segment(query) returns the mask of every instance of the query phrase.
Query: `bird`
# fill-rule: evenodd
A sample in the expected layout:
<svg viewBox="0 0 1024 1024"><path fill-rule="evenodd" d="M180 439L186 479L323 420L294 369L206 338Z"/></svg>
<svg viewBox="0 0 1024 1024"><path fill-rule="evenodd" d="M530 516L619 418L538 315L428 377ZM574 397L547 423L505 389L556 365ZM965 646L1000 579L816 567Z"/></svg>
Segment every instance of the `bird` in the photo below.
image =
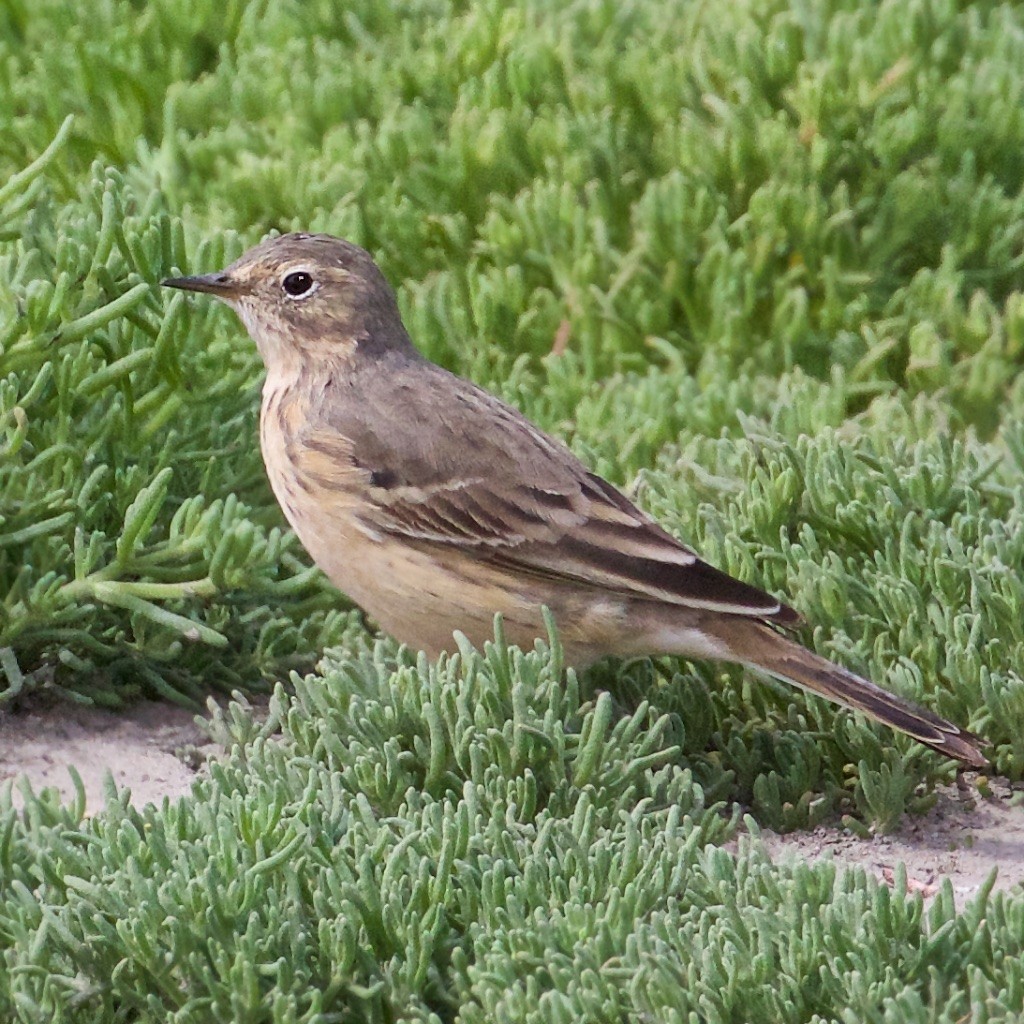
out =
<svg viewBox="0 0 1024 1024"><path fill-rule="evenodd" d="M810 651L791 636L802 617L779 598L715 568L509 403L425 358L415 347L402 321L395 293L367 250L331 235L296 232L268 238L221 271L163 280L164 286L213 295L234 309L255 343L266 369L260 413L260 446L271 488L292 529L325 575L397 640L434 657L456 648L458 631L479 648L493 636L495 617L500 614L508 641L525 649L547 633L544 608L554 617L566 664L581 670L604 657L676 656L740 663L880 721L942 754L979 769L988 764L980 737Z"/></svg>

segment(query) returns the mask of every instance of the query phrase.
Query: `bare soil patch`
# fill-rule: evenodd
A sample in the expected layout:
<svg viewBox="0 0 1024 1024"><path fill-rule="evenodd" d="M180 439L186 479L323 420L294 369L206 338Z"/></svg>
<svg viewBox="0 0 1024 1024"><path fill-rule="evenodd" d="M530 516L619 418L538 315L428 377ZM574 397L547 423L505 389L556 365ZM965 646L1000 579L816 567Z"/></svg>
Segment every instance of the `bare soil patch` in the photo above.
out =
<svg viewBox="0 0 1024 1024"><path fill-rule="evenodd" d="M859 866L891 884L898 864L905 863L910 889L931 897L946 877L951 881L957 904L961 906L978 893L994 868L998 870L995 889L1006 890L1024 885L1024 788L994 778L990 783L991 795L981 798L976 791L944 787L933 809L922 815L905 816L897 832L860 839L842 827L822 826L809 832L780 835L766 829L762 831L763 842L774 860L792 857L810 861L831 856L838 864Z"/></svg>
<svg viewBox="0 0 1024 1024"><path fill-rule="evenodd" d="M74 795L74 784L66 766L74 765L83 780L89 812L102 808L106 773L121 787L128 787L137 806L187 794L208 756L221 750L204 732L195 713L169 704L146 702L115 712L66 704L15 711L0 711L0 785L12 780L17 798L22 778L37 792L44 787L55 787L66 800ZM998 890L1024 886L1024 788L996 780L991 782L991 796L980 798L976 791L947 787L927 815L906 817L897 833L860 839L841 827L824 826L802 833L779 835L766 829L762 833L767 852L776 860L834 858L839 864L860 866L890 884L900 863L905 863L911 888L930 897L945 878L949 878L960 906L977 893L995 867Z"/></svg>
<svg viewBox="0 0 1024 1024"><path fill-rule="evenodd" d="M114 712L64 703L50 707L0 712L0 783L14 779L16 800L24 778L35 792L45 787L55 787L66 800L74 796L75 786L67 767L72 764L81 776L90 813L104 806L104 780L108 772L119 787L129 787L134 804L159 803L164 797L177 798L188 791L206 754L216 750L198 724L195 712L169 704L144 702L127 709Z"/></svg>

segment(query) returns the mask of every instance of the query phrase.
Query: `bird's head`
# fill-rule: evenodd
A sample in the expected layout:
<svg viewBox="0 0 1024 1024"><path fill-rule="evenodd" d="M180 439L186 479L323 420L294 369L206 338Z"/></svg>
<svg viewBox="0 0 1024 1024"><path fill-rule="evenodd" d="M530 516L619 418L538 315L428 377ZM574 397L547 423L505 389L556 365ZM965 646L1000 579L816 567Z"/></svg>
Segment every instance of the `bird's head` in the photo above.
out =
<svg viewBox="0 0 1024 1024"><path fill-rule="evenodd" d="M371 356L394 350L412 350L402 323L394 293L370 255L363 248L329 235L293 233L263 241L223 270L199 276L166 279L165 286L212 294L232 307L238 314L256 344L269 371L316 362L330 362L357 354Z"/></svg>

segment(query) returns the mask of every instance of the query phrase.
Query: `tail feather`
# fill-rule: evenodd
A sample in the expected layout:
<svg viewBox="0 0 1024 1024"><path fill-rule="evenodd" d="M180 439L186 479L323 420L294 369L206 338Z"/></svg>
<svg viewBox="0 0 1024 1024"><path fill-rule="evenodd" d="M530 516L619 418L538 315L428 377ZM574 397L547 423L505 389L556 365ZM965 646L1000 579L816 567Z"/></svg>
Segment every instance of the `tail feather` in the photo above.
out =
<svg viewBox="0 0 1024 1024"><path fill-rule="evenodd" d="M895 695L793 642L763 623L749 620L737 620L744 628L723 631L721 637L729 646L737 660L839 704L854 709L907 734L935 750L977 768L985 768L989 762L981 751L983 742L979 737L908 700Z"/></svg>

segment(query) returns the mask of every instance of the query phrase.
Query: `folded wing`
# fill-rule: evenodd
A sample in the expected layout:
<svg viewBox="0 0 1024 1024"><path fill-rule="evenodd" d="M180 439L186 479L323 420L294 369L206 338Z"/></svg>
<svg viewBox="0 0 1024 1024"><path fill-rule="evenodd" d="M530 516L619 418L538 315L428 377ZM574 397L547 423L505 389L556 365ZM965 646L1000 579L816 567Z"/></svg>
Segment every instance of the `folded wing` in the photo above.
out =
<svg viewBox="0 0 1024 1024"><path fill-rule="evenodd" d="M632 597L795 624L798 613L766 593L710 566L646 515L613 486L587 470L567 448L542 433L513 408L472 385L445 374L445 405L431 404L419 387L399 416L382 427L380 418L349 410L343 421L337 421L338 403L325 404L334 411L329 429L307 433L302 445L305 468L322 486L334 476L351 487L353 470L361 475L361 497L353 512L367 533L394 536L416 546L440 546L465 550L512 573L531 574ZM431 416L431 431L416 430L417 420Z"/></svg>

